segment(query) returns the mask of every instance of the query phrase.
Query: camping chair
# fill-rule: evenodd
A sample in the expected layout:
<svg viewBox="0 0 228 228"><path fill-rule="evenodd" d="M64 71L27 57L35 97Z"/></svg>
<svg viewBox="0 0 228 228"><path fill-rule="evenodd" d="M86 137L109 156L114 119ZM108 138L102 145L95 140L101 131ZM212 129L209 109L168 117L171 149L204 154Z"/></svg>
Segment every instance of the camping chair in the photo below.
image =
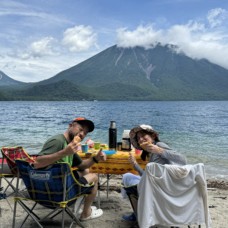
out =
<svg viewBox="0 0 228 228"><path fill-rule="evenodd" d="M81 205L82 201L86 195L90 193L94 185L82 185L76 180L68 163L57 163L50 166L45 169L34 169L28 162L20 160L16 160L16 162L20 175L23 180L29 195L22 197L16 195L15 200L13 218L13 227L15 227L17 207L17 202L27 213L27 215L22 223L21 228L29 216L40 226L38 227L43 227L41 223L44 219L50 218L54 218L58 214L62 213L62 227L64 227L65 217L65 212L71 217L72 221L71 226L74 222L81 227L84 227L80 221L76 216L78 212ZM37 210L36 212L35 209L37 205L41 205L51 210L52 211L41 219L37 214ZM70 206L76 202L78 208L74 208L75 214L72 211L69 206ZM28 200L34 203L30 208L28 205Z"/></svg>
<svg viewBox="0 0 228 228"><path fill-rule="evenodd" d="M124 187L123 185L123 187L125 190L128 197L134 213L137 219L137 210L138 200L138 196L137 185L132 185L134 186ZM176 228L172 226L171 226L171 228ZM191 227L189 226L188 226L189 228Z"/></svg>
<svg viewBox="0 0 228 228"><path fill-rule="evenodd" d="M7 198L7 196L5 192L3 186L2 188L0 184L0 200L5 199L12 211L13 211L13 209L10 203ZM7 175L8 174L3 175L5 174L0 174L0 178L2 178L0 180L2 180L3 177L4 179ZM8 181L7 178L6 180ZM1 211L1 207L0 209Z"/></svg>
<svg viewBox="0 0 228 228"><path fill-rule="evenodd" d="M133 210L136 217L137 217L137 208L138 198L137 185L132 185L134 186L124 187L123 187L125 190L128 197Z"/></svg>
<svg viewBox="0 0 228 228"><path fill-rule="evenodd" d="M209 228L211 224L207 200L207 185L205 176L204 165L201 163L193 165L186 165L182 166L174 165L163 165L156 163L149 163L146 167L145 171L137 187L138 193L138 211L137 215L139 226L145 228L158 225L167 226L180 226L185 225L189 227L193 225L199 226L205 223L205 227Z"/></svg>
<svg viewBox="0 0 228 228"><path fill-rule="evenodd" d="M14 179L17 175L17 169L15 161L17 159L22 159L32 163L34 162L34 159L28 155L26 151L20 146L16 146L18 147L3 147L1 148L2 158L1 177L0 175L1 180L0 185L1 183L2 185L2 180L5 180L7 183L7 185L3 191L3 194L6 194L7 191L10 187L12 191L6 195L8 196L7 197L15 193L16 189L15 185L13 183ZM6 170L4 162L4 160L6 160L9 170ZM10 181L8 177L12 178L11 179Z"/></svg>

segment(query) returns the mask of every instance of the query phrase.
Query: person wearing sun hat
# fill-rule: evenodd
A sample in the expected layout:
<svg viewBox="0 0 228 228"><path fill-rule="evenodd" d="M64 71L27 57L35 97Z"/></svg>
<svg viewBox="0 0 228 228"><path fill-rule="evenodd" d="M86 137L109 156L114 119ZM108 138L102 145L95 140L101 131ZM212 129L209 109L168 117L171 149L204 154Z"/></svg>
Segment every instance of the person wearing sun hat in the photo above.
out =
<svg viewBox="0 0 228 228"><path fill-rule="evenodd" d="M159 141L159 133L153 129L153 127L149 125L142 124L137 126L132 129L129 134L131 143L134 148L142 150L141 156L142 160L148 160L148 162L153 162L161 164L182 165L186 165L186 158L182 155L178 153L171 149L168 145L163 142ZM130 153L129 157L129 161L132 165L134 169L138 172L139 175L135 175L131 173L127 173L123 175L122 181L124 188L122 190L122 194L125 198L126 194L125 190L130 191L138 197L137 189L137 185L139 182L144 171L139 165L136 160L134 156ZM136 221L137 207L137 203L131 206L133 207L134 213L128 215L124 215L122 219L129 221ZM129 188L127 187L132 186Z"/></svg>
<svg viewBox="0 0 228 228"><path fill-rule="evenodd" d="M93 131L95 127L93 122L83 117L77 117L70 122L67 130L63 134L59 134L52 137L47 140L44 144L34 164L34 168L44 168L52 164L60 162L67 162L72 167L77 167L78 169L73 172L75 177L80 183L85 185L95 183L91 188L84 188L84 193L88 194L85 199L84 206L80 218L83 221L100 217L103 213L102 209L98 209L94 206L92 204L97 194L98 184L98 178L97 174L93 173L89 173L89 169L94 163L98 163L100 161L105 161L106 157L105 153L101 150L94 156L85 160L81 159L77 152L81 149L80 143L85 137L88 133Z"/></svg>

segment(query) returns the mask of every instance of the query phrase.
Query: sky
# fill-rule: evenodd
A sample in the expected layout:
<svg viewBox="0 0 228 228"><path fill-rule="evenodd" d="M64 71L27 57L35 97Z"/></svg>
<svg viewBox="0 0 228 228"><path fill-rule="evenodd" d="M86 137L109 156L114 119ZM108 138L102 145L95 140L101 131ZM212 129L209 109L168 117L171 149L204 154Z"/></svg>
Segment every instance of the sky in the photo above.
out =
<svg viewBox="0 0 228 228"><path fill-rule="evenodd" d="M88 59L98 53L114 45L125 48L130 47L141 46L147 49L152 48L158 43L162 45L171 44L178 46L176 51L185 53L189 57L196 59L206 58L211 62L228 69L228 0L222 0L0 0L0 70L13 79L25 82L38 82L54 76L58 73Z"/></svg>

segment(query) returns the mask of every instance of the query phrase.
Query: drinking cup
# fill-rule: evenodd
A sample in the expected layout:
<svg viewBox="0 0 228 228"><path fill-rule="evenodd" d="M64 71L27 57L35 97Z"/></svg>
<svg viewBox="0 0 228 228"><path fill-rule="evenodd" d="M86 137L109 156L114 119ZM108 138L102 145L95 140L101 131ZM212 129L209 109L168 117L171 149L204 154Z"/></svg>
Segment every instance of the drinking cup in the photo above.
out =
<svg viewBox="0 0 228 228"><path fill-rule="evenodd" d="M81 147L82 147L82 151L83 153L87 153L88 152L88 148L89 148L88 144L82 144Z"/></svg>
<svg viewBox="0 0 228 228"><path fill-rule="evenodd" d="M140 155L142 151L143 150L135 149L135 150L135 154Z"/></svg>
<svg viewBox="0 0 228 228"><path fill-rule="evenodd" d="M95 142L94 145L94 149L99 150L100 148L100 142Z"/></svg>

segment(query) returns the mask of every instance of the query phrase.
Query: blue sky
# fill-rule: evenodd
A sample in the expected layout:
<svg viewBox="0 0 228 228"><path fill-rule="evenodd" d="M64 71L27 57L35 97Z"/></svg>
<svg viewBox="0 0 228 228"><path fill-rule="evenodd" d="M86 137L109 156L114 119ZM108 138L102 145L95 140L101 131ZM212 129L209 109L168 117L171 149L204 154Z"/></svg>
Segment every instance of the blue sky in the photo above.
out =
<svg viewBox="0 0 228 228"><path fill-rule="evenodd" d="M212 62L228 69L228 0L223 0L0 0L0 70L15 80L27 82L36 82L49 78L62 71L71 67L116 44L121 47L133 47L137 45L147 48L151 48L159 41L162 45L173 44L180 48L176 51L181 51L190 57L198 59L205 58Z"/></svg>

